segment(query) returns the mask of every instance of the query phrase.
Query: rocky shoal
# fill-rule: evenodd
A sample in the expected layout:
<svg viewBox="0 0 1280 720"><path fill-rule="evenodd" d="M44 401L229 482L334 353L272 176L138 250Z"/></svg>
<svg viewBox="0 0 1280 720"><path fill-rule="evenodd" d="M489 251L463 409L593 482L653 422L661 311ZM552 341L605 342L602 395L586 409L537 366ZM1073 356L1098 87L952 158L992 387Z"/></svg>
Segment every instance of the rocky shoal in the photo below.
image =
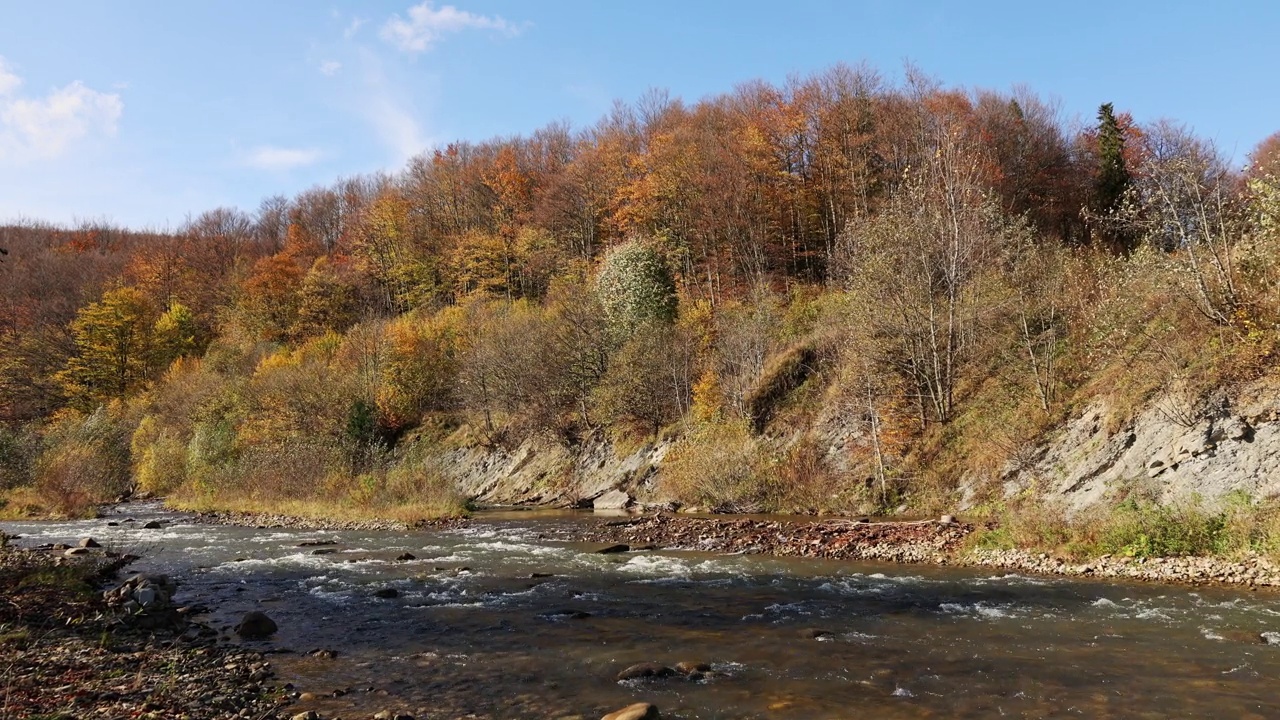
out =
<svg viewBox="0 0 1280 720"><path fill-rule="evenodd" d="M944 517L944 521L878 522L847 520L771 520L653 515L622 520L602 521L585 533L584 541L688 549L712 552L983 567L1038 574L1203 585L1216 584L1255 587L1280 587L1280 566L1265 557L1254 555L1233 559L1210 557L1132 558L1109 555L1081 562L1034 551L971 549L965 541L979 527Z"/></svg>
<svg viewBox="0 0 1280 720"><path fill-rule="evenodd" d="M446 518L416 521L411 523L393 520L374 519L370 520L347 520L335 518L312 518L270 513L204 512L191 515L189 521L203 524L275 529L342 531L383 531L390 532L416 530L433 530L454 529L467 526L469 521L465 518Z"/></svg>

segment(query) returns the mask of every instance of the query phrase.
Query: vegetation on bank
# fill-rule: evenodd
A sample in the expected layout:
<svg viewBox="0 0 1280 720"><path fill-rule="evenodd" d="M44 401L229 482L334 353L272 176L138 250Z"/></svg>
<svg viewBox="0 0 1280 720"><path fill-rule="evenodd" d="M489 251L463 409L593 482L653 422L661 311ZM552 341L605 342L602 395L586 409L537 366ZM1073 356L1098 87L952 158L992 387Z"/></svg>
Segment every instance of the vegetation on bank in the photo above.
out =
<svg viewBox="0 0 1280 720"><path fill-rule="evenodd" d="M936 512L953 508L963 480L1001 525L982 542L1135 554L1272 550L1270 511L1237 504L1226 510L1156 508L1122 487L1107 518L1063 518L1034 499L1005 499L1000 478L1081 407L1105 397L1115 426L1154 404L1176 422L1194 424L1210 413L1215 392L1274 374L1280 316L1280 139L1272 137L1237 170L1206 141L1169 122L1140 125L1108 104L1087 127L1070 127L1033 94L948 89L914 72L896 88L865 68L838 67L776 88L759 82L689 105L655 93L578 133L553 125L526 137L454 145L413 159L401 173L352 178L290 198L267 198L255 214L222 208L195 216L175 234L28 225L1 229L0 351L0 514L83 514L99 502L139 491L167 496L180 507L414 519L465 512L447 458L457 448L514 448L529 439L579 448L606 440L624 448L658 436L674 439L650 498L710 509L798 512ZM546 480L571 492L573 475Z"/></svg>
<svg viewBox="0 0 1280 720"><path fill-rule="evenodd" d="M1238 558L1250 555L1280 556L1280 504L1273 499L1257 501L1238 491L1211 508L1196 499L1165 506L1137 496L1072 517L1034 497L982 509L989 526L973 535L969 541L974 548L996 550L1020 549L1043 552L1072 559L1087 559L1102 556L1137 558L1212 556Z"/></svg>

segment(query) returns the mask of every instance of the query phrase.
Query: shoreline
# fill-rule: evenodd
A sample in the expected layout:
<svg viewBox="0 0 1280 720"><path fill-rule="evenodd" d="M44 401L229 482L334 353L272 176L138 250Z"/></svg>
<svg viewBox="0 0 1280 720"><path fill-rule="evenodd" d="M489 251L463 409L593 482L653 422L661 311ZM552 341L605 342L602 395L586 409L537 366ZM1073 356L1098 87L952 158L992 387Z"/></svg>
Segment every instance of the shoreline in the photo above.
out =
<svg viewBox="0 0 1280 720"><path fill-rule="evenodd" d="M993 550L966 548L966 540L979 526L962 521L862 522L843 520L779 521L656 515L603 524L589 538L596 541L674 547L720 553L768 554L783 557L802 557L997 569L1055 577L1257 589L1280 587L1280 564L1257 555L1235 560L1206 556L1169 557L1141 559L1107 556L1078 562L1031 550Z"/></svg>
<svg viewBox="0 0 1280 720"><path fill-rule="evenodd" d="M1258 554L1235 559L1206 556L1139 558L1107 556L1077 561L1030 549L980 549L966 547L968 537L980 527L964 521L886 521L812 518L762 519L652 514L618 518L600 518L573 540L604 543L619 543L730 554L764 554L780 556L994 569L1052 577L1158 583L1199 587L1218 586L1245 589L1280 588L1280 564ZM325 520L274 514L213 512L192 514L195 523L304 530L375 530L382 531L449 530L467 527L475 518L448 518L422 522Z"/></svg>
<svg viewBox="0 0 1280 720"><path fill-rule="evenodd" d="M98 551L70 556L60 552L8 546L0 548L0 589L8 602L0 603L0 647L6 689L0 700L0 716L74 717L278 718L283 708L269 662L255 650L221 642L213 628L187 618L191 610L171 604L172 583L161 576L136 575L121 581L122 562ZM145 588L150 595L144 608L120 604L135 588Z"/></svg>

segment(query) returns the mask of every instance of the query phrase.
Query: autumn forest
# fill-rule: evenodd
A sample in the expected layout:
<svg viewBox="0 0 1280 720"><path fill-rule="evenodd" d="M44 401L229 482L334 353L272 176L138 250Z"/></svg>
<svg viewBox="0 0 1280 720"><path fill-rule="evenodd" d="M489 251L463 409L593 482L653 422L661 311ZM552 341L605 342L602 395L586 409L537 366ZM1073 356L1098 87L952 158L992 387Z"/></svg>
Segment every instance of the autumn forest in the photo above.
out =
<svg viewBox="0 0 1280 720"><path fill-rule="evenodd" d="M66 228L27 220L0 229L0 515L82 515L99 502L148 492L179 506L415 519L464 512L470 502L443 459L452 448L506 453L524 444L565 448L669 446L661 463L636 489L641 501L707 509L800 512L939 512L955 506L962 483L974 508L1001 502L1000 478L1092 399L1106 397L1117 425L1154 402L1193 420L1223 387L1274 374L1280 345L1280 133L1243 158L1229 158L1177 121L1138 122L1102 97L1095 116L1071 120L1034 92L955 89L910 68L896 84L869 68L840 66L778 86L750 81L723 95L686 102L655 90L582 129L552 123L525 136L456 143L419 155L397 172L345 178L291 197L268 197L256 209L212 208L163 233L90 222ZM573 503L575 475L570 465L546 478L549 496Z"/></svg>

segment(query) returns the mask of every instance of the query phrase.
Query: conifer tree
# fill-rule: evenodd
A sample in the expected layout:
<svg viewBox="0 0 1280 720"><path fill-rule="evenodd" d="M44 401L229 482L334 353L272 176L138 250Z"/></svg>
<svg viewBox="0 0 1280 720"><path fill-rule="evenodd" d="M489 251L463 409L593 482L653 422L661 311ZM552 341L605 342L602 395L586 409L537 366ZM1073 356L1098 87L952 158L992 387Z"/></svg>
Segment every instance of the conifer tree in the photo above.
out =
<svg viewBox="0 0 1280 720"><path fill-rule="evenodd" d="M1132 182L1132 178L1124 157L1125 135L1116 117L1112 103L1105 103L1100 106L1098 113L1097 139L1098 143L1098 164L1093 187L1093 214L1099 218L1108 218L1118 210ZM1108 240L1120 251L1127 254L1134 249L1135 234L1118 227L1108 227Z"/></svg>

